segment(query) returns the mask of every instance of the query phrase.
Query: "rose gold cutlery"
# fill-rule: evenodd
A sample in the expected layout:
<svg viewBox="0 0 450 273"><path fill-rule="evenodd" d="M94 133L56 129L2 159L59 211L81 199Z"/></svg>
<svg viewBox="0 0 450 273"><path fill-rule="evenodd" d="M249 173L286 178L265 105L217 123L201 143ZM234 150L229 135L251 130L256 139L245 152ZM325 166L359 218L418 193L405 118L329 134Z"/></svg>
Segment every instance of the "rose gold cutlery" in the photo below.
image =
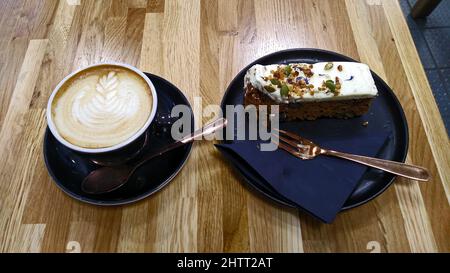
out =
<svg viewBox="0 0 450 273"><path fill-rule="evenodd" d="M185 144L191 142L199 137L211 134L220 129L224 128L227 124L227 120L223 118L220 118L193 132L180 140L168 145L157 151L144 156L145 157L133 165L124 164L116 166L109 166L101 167L89 173L82 182L81 188L85 192L91 194L100 194L113 191L119 188L128 182L130 177L134 174L135 171L145 163L154 158L174 149L184 145Z"/></svg>
<svg viewBox="0 0 450 273"><path fill-rule="evenodd" d="M322 148L316 144L309 140L299 136L296 134L282 130L274 129L280 132L278 136L274 134L279 140L278 147L288 152L294 156L301 159L312 159L319 155L325 155L337 157L353 161L361 164L380 169L384 171L408 178L420 181L429 181L429 174L426 169L418 166L392 161L369 157L345 153Z"/></svg>

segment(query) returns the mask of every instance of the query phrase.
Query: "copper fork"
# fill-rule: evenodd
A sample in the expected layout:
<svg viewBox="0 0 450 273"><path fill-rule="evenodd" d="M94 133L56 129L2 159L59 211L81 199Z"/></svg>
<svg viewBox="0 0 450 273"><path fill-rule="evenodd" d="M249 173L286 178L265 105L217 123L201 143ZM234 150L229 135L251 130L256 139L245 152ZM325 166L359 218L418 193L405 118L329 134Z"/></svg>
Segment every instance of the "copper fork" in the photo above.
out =
<svg viewBox="0 0 450 273"><path fill-rule="evenodd" d="M291 132L289 132L282 130L274 129L279 132L279 135L272 134L279 139L278 147L288 152L297 158L306 159L312 159L319 155L325 155L337 157L353 161L361 164L380 169L384 171L408 178L420 181L429 181L429 174L426 168L413 165L392 161L369 157L345 153L322 148L311 141Z"/></svg>

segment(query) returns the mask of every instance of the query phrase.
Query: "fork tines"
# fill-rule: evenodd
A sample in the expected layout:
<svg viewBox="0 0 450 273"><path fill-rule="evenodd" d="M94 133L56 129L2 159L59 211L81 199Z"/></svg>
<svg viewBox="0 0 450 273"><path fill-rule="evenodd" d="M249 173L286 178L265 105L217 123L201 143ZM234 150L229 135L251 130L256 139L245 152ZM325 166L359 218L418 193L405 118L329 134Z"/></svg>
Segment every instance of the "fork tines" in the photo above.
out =
<svg viewBox="0 0 450 273"><path fill-rule="evenodd" d="M313 156L309 154L311 142L293 133L278 129L274 128L275 130L279 132L279 135L271 134L279 139L278 147L286 151L299 158L304 159L309 159Z"/></svg>

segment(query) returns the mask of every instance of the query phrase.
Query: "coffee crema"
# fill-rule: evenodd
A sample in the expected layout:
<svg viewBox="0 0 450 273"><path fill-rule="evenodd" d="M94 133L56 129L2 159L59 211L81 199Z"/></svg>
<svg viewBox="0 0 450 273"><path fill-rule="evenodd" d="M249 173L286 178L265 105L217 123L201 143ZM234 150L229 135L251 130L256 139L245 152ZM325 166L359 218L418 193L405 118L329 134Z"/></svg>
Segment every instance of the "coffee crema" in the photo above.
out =
<svg viewBox="0 0 450 273"><path fill-rule="evenodd" d="M88 68L74 75L66 82L59 89L52 103L52 118L59 134L66 140L74 145L85 148L105 148L119 144L131 137L144 126L152 110L152 104L153 100L151 90L148 84L140 75L133 71L119 66L107 65Z"/></svg>

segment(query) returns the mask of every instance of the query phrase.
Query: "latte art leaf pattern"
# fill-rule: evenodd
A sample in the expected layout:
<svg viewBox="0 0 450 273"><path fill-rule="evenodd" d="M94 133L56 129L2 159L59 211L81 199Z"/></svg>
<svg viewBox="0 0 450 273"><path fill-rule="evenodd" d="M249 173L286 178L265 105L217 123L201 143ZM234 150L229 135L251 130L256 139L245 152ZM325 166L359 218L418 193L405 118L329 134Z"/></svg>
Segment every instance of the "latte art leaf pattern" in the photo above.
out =
<svg viewBox="0 0 450 273"><path fill-rule="evenodd" d="M100 77L96 86L95 90L84 89L80 91L78 96L73 101L72 113L82 125L92 128L104 127L109 128L119 124L126 119L133 116L139 108L139 97L128 85L122 84L120 89L118 89L120 81L115 72L111 71L106 75ZM90 92L96 92L93 96Z"/></svg>
<svg viewBox="0 0 450 273"><path fill-rule="evenodd" d="M80 147L91 148L100 148L109 147L120 143L130 138L144 126L152 110L153 101L150 87L143 78L132 71L115 66L107 66L88 69L77 74L65 85L60 88L59 94L52 103L52 115L59 134L70 143Z"/></svg>

